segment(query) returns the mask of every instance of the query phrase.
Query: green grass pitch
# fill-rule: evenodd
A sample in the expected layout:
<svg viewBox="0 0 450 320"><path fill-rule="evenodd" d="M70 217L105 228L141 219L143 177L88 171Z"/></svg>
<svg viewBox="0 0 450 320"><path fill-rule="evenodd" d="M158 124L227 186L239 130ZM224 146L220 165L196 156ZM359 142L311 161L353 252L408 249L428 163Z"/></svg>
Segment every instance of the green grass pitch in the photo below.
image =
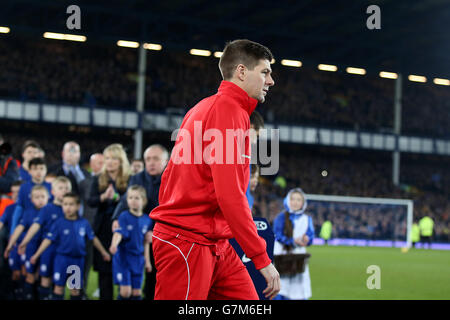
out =
<svg viewBox="0 0 450 320"><path fill-rule="evenodd" d="M412 248L406 253L402 253L399 248L354 247L333 246L313 246L307 249L312 254L309 263L312 292L312 299L317 300L391 300L404 299L408 300L427 299L450 299L450 251L416 249ZM376 265L380 267L380 289L367 289L367 280L373 273L367 273L367 266Z"/></svg>
<svg viewBox="0 0 450 320"><path fill-rule="evenodd" d="M411 249L405 254L398 248L353 247L339 246L312 246L307 249L312 255L309 262L312 290L312 300L389 300L404 299L408 300L429 299L450 299L450 251ZM376 265L380 267L380 289L367 289L367 280L373 273L367 273L367 266ZM91 270L87 288L88 299L96 299L92 295L97 287L97 274ZM117 286L113 297L117 297Z"/></svg>

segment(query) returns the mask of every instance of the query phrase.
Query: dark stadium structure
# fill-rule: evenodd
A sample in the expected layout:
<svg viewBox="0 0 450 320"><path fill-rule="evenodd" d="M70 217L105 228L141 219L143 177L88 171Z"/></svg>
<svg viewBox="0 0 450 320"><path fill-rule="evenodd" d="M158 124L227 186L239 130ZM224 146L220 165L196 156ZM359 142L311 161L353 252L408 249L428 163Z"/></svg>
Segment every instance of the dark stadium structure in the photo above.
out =
<svg viewBox="0 0 450 320"><path fill-rule="evenodd" d="M279 141L270 140L269 147L278 144L279 168L275 174L260 175L254 192L253 215L265 218L272 226L276 216L285 210L283 201L289 190L298 187L312 197L357 197L379 201L406 201L409 205L338 202L309 198L306 213L312 217L315 234L311 265L330 268L314 274L313 287L323 278L326 289L316 289L326 299L347 297L327 291L331 277L350 284L350 275L342 276L346 272L357 278L357 289L339 284L334 286L359 296L360 266L345 250L354 249L361 261L380 264L387 262L382 274L408 283L391 297L401 297L404 290L411 291L411 297L427 298L428 291L409 285L421 279L425 287L439 296L440 291L428 286L429 257L448 259L450 245L450 79L450 0L365 0L343 1L315 0L260 1L152 0L105 1L2 0L0 4L0 140L12 146L12 157L22 161L22 147L27 140L35 140L43 150L48 167L61 165L63 145L69 141L76 141L81 149L80 165L89 170L90 155L103 152L110 144L120 143L130 159L139 159L147 146L158 143L171 151L175 143L173 134L188 111L203 98L215 94L222 79L215 53L221 52L227 42L236 39L251 39L269 47L275 58L271 65L275 84L268 93L264 104L259 104L256 109L263 117L267 129L278 129ZM412 248L409 215L413 210L414 224L427 214L434 222L431 250L415 250L425 248L423 240ZM70 30L65 26L69 15L65 8L75 4L81 9L81 29ZM381 29L369 29L366 23L371 14L366 11L370 5L378 5L381 15ZM86 42L56 40L43 37L45 32L87 36ZM0 234L0 272L10 272L3 253L8 238L4 227ZM98 288L96 272L91 273L84 294L91 299ZM319 237L324 221L332 222L331 238L325 240ZM433 284L444 289L445 273L431 271L438 281ZM353 267L337 276L335 266L344 261ZM10 299L12 289L1 284L0 299ZM318 64L329 64L337 67L335 72L320 71ZM144 43L160 44L163 50L144 50ZM282 63L283 58L302 62L299 68ZM364 75L348 73L347 67L364 68ZM192 48L209 50L207 56L192 55ZM118 40L133 41L137 47L120 47ZM415 263L411 278L400 268ZM411 81L411 74L426 77L424 82ZM367 258L356 246L390 248L368 248ZM388 267L400 260L398 275ZM381 71L394 73L397 78L381 77ZM370 252L376 252L386 260L372 258ZM267 142L261 133L257 146ZM4 192L0 196L9 200L10 195ZM258 158L260 167L269 166ZM390 292L383 282L383 293ZM441 79L445 85L438 85L436 78Z"/></svg>
<svg viewBox="0 0 450 320"><path fill-rule="evenodd" d="M70 32L65 28L67 16L65 9L71 2L15 0L1 2L0 24L11 28L11 33L0 36L0 99L41 104L56 104L132 111L136 109L138 50L118 47L115 42L120 39L163 44L163 51L147 52L145 111L165 114L170 107L182 115L201 98L214 93L221 79L217 67L218 58L193 56L188 53L190 48L201 48L219 52L227 41L238 38L249 38L269 46L276 57L273 74L276 84L271 91L266 103L258 108L266 121L276 127L297 125L371 133L394 134L394 80L380 78L377 73L383 70L405 74L419 74L429 77L449 78L450 74L450 35L447 31L450 19L450 4L446 1L356 1L351 5L328 1L282 1L274 8L271 1L247 1L245 9L232 2L219 5L202 0L190 1L78 1L82 16L81 30ZM447 154L402 153L400 179L398 187L392 183L392 152L308 144L282 143L280 176L287 180L287 186L281 187L274 183L276 176L263 177L256 196L255 211L271 220L282 208L280 200L287 189L299 185L309 193L415 199L415 215L421 216L423 207L428 206L436 223L436 241L450 242L449 168ZM14 143L16 156L20 157L19 145L38 132L49 162L57 162L63 142L70 138L80 142L85 162L91 153L98 152L110 143L120 141L132 153L132 129L46 124L46 131L59 132L58 136L41 134L43 124L0 119L2 134ZM401 133L424 138L449 140L450 136L450 89L444 85L410 83L405 79L403 84ZM72 43L41 38L44 31L82 34L88 37L87 43ZM367 30L367 6L377 4L381 9L381 30ZM156 141L172 147L168 132L146 130L143 145ZM338 66L338 73L329 73L316 70L317 63L331 63ZM280 65L281 59L301 59L303 68L295 69ZM348 74L344 71L347 66L366 68L368 74L363 77ZM358 218L349 228L363 234L365 221ZM320 217L314 221L318 230L324 218ZM324 169L330 174L325 178L320 174ZM343 233L348 237L354 236L348 230Z"/></svg>
<svg viewBox="0 0 450 320"><path fill-rule="evenodd" d="M203 0L186 1L182 0L158 1L133 0L127 1L100 1L4 0L0 12L0 21L17 31L41 36L43 31L65 32L67 15L64 9L73 4L80 5L82 17L81 33L93 39L114 43L116 39L123 38L136 41L151 40L168 48L190 49L191 45L212 50L221 50L225 42L237 38L251 38L255 41L269 44L276 56L288 59L301 58L305 64L330 63L363 67L369 70L389 69L394 72L413 73L445 77L450 73L450 35L448 31L450 16L450 2L443 0L429 0L419 1L397 0L359 1L345 2L321 0L293 1L282 1L278 2L249 0L244 3L238 1L214 2ZM366 12L369 5L379 5L381 12L381 30L367 30L366 21L369 16Z"/></svg>

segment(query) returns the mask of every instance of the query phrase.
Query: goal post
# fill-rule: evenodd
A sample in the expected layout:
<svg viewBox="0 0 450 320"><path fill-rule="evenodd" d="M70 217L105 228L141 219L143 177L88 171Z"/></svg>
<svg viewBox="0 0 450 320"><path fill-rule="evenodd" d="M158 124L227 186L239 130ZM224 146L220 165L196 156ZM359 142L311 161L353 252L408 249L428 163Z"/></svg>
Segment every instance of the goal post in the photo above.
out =
<svg viewBox="0 0 450 320"><path fill-rule="evenodd" d="M383 198L367 197L345 196L328 195L306 194L305 196L308 202L308 207L314 218L314 212L321 202L323 206L333 207L340 206L340 211L351 210L345 207L354 207L355 204L360 205L362 210L364 209L364 204L367 207L381 208L385 211L393 210L394 206L401 206L406 209L406 227L406 236L405 234L406 247L410 248L412 246L411 235L413 220L413 201L408 199L399 199ZM391 221L391 223L395 223L395 221ZM378 211L382 211L380 208ZM376 212L378 210L372 210ZM374 217L375 219L380 217Z"/></svg>

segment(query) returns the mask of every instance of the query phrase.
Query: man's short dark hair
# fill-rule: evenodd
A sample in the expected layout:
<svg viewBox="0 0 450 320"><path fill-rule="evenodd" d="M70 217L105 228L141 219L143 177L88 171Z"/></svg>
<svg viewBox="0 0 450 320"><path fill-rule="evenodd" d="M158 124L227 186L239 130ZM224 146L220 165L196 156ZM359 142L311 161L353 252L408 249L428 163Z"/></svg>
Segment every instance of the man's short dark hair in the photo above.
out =
<svg viewBox="0 0 450 320"><path fill-rule="evenodd" d="M17 180L13 182L12 181L11 187L19 186L20 187L23 183L23 181L21 180Z"/></svg>
<svg viewBox="0 0 450 320"><path fill-rule="evenodd" d="M29 164L29 168L34 167L32 166L45 165L46 167L46 163L44 159L42 158L36 157L38 158L34 158L30 160Z"/></svg>
<svg viewBox="0 0 450 320"><path fill-rule="evenodd" d="M239 39L227 43L219 62L219 66L223 79L227 80L231 79L236 68L240 64L242 64L250 70L254 69L261 59L265 59L270 62L273 58L271 51L266 47L258 43L245 39Z"/></svg>
<svg viewBox="0 0 450 320"><path fill-rule="evenodd" d="M40 148L40 145L35 141L31 140L27 140L27 142L26 140L22 147L22 154L28 147L32 147L38 149Z"/></svg>
<svg viewBox="0 0 450 320"><path fill-rule="evenodd" d="M260 129L264 128L264 120L263 118L259 112L255 110L250 116L250 122L253 126L256 131L259 131Z"/></svg>
<svg viewBox="0 0 450 320"><path fill-rule="evenodd" d="M77 204L81 204L80 196L77 194L73 192L69 192L65 194L64 193L63 199L66 198L73 198Z"/></svg>

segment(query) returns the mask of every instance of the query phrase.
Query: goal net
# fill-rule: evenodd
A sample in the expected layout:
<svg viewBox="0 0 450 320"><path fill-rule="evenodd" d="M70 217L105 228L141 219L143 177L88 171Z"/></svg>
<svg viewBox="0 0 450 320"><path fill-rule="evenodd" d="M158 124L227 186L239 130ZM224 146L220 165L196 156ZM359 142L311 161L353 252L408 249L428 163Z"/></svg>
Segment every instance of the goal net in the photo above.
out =
<svg viewBox="0 0 450 320"><path fill-rule="evenodd" d="M413 220L413 201L405 199L397 199L339 196L307 194L306 197L308 201L308 213L312 216L316 234L314 244L324 244L326 240L320 237L320 231L325 221L330 221L332 226L332 231L331 235L326 244L331 245L372 246L387 247L411 247L411 231Z"/></svg>

